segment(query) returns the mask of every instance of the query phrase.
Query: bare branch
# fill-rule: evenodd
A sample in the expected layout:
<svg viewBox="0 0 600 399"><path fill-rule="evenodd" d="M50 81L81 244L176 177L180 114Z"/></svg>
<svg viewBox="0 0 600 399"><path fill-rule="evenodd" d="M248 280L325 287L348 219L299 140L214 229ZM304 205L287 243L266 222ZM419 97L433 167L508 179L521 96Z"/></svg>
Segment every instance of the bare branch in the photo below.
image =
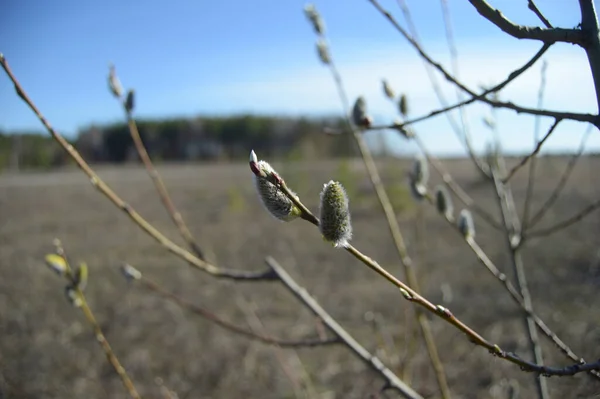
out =
<svg viewBox="0 0 600 399"><path fill-rule="evenodd" d="M528 7L531 11L535 13L535 14L547 28L553 28L553 27L546 17L543 15L533 0L528 0Z"/></svg>
<svg viewBox="0 0 600 399"><path fill-rule="evenodd" d="M424 59L441 73L449 81L473 97L477 97L477 100L498 108L504 108L512 110L518 113L522 113L534 115L538 115L584 122L590 122L600 126L600 120L598 115L556 111L530 108L517 105L511 102L505 102L492 100L478 95L473 91L460 82L453 76L439 63L433 60L407 32L398 23L390 13L381 6L377 0L367 0L374 5L377 10L389 20L392 24L415 49L423 59Z"/></svg>
<svg viewBox="0 0 600 399"><path fill-rule="evenodd" d="M236 325L223 319L209 310L168 291L155 282L142 275L138 281L147 289L158 294L164 298L191 312L200 316L218 325L227 330L254 340L262 342L266 344L292 348L303 347L316 347L326 345L337 344L341 342L338 338L289 340L279 339L256 333L252 331Z"/></svg>
<svg viewBox="0 0 600 399"><path fill-rule="evenodd" d="M274 278L269 270L256 272L250 271L227 269L220 268L200 259L171 241L148 222L127 203L116 194L96 173L81 156L77 150L65 140L63 136L55 130L41 113L26 93L12 72L5 58L0 55L0 64L14 85L17 92L21 98L33 112L53 138L74 161L77 165L90 179L91 184L111 201L117 207L127 214L133 222L154 239L168 250L186 261L191 266L207 273L215 277L239 280L268 280Z"/></svg>
<svg viewBox="0 0 600 399"><path fill-rule="evenodd" d="M584 133L577 151L570 159L557 185L552 193L541 207L537 213L533 216L528 224L530 228L535 226L544 216L558 198L570 176L570 175L585 149L585 145L591 131L592 125L588 125L588 127Z"/></svg>
<svg viewBox="0 0 600 399"><path fill-rule="evenodd" d="M526 26L518 25L507 19L499 10L495 9L484 0L468 0L476 9L478 13L509 35L519 39L526 39L539 40L549 44L559 42L564 42L583 46L583 36L581 30L577 29L549 28L530 27Z"/></svg>
<svg viewBox="0 0 600 399"><path fill-rule="evenodd" d="M555 121L546 134L537 144L533 152L522 158L522 160L515 166L511 170L506 177L502 179L502 183L505 183L509 181L519 169L526 165L528 161L536 156L540 151L545 141L549 138L556 128L561 121L561 119L556 119Z"/></svg>
<svg viewBox="0 0 600 399"><path fill-rule="evenodd" d="M581 211L575 215L550 227L529 232L524 236L527 238L540 237L547 236L553 234L570 226L580 221L588 215L600 208L600 200L598 200L593 203L589 205Z"/></svg>
<svg viewBox="0 0 600 399"><path fill-rule="evenodd" d="M397 391L407 398L423 398L418 393L401 380L388 368L383 363L379 358L369 352L362 346L338 323L331 317L307 291L307 290L296 283L296 282L275 259L267 256L266 261L267 264L291 293L298 299L314 314L320 318L328 329L332 332L356 355L370 368L382 376L386 381L386 386L390 389Z"/></svg>

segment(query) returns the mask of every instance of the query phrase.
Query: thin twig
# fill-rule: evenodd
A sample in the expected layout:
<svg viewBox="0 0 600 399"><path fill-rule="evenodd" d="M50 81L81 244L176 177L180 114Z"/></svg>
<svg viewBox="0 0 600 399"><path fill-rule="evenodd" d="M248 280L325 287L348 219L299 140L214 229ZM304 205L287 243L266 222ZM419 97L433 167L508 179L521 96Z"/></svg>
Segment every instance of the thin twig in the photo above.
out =
<svg viewBox="0 0 600 399"><path fill-rule="evenodd" d="M534 2L533 0L528 0L528 7L541 21L547 28L553 28L552 24L549 21L541 12Z"/></svg>
<svg viewBox="0 0 600 399"><path fill-rule="evenodd" d="M125 112L130 133L137 151L146 169L154 184L162 203L182 236L190 248L200 260L206 260L203 252L197 243L188 227L184 221L181 214L174 204L165 185L158 172L155 168L148 154L139 132L137 125L133 116L132 110L127 108L124 101L122 105Z"/></svg>
<svg viewBox="0 0 600 399"><path fill-rule="evenodd" d="M515 79L534 65L545 53L552 45L544 44L532 58L521 67L510 73L506 79L491 88L484 90L482 93L475 96L471 96L471 98L443 108L432 111L424 115L407 120L399 124L388 125L384 126L374 126L369 129L373 130L382 129L401 129L407 126L421 122L455 109L475 102L488 95L500 91Z"/></svg>
<svg viewBox="0 0 600 399"><path fill-rule="evenodd" d="M580 221L584 218L589 214L595 211L600 208L600 199L584 208L583 210L571 217L555 224L549 227L531 231L524 235L524 239L527 239L537 237L537 238L547 236L553 234L570 226Z"/></svg>
<svg viewBox="0 0 600 399"><path fill-rule="evenodd" d="M527 162L536 156L540 151L545 141L549 138L556 128L561 121L561 119L556 119L555 121L546 134L537 144L534 150L529 154L521 159L519 163L511 169L507 176L502 179L502 183L504 184L508 182L520 168L527 164Z"/></svg>
<svg viewBox="0 0 600 399"><path fill-rule="evenodd" d="M547 211L549 210L560 195L577 163L584 151L587 140L591 131L592 125L590 124L587 128L582 137L578 150L570 159L557 185L551 194L540 208L531 219L531 220L528 224L529 228L534 227L538 222L542 220Z"/></svg>
<svg viewBox="0 0 600 399"><path fill-rule="evenodd" d="M106 338L89 305L83 291L77 284L72 284L75 280L74 272L68 260L65 251L58 239L55 243L57 254L63 258L65 262L65 276L70 282L79 301L80 308L86 320L93 330L96 339L102 348L108 361L115 371L121 380L130 397L137 399L141 398L127 372L120 362Z"/></svg>
<svg viewBox="0 0 600 399"><path fill-rule="evenodd" d="M513 103L494 100L478 95L473 91L460 82L453 76L439 63L433 60L420 46L404 29L387 10L382 7L377 0L367 0L383 15L384 15L401 34L413 47L419 54L424 59L444 76L449 81L473 97L477 97L477 100L488 104L494 107L504 108L512 110L518 113L546 116L583 122L593 122L596 126L600 125L600 117L596 115L568 112L564 112L524 107Z"/></svg>
<svg viewBox="0 0 600 399"><path fill-rule="evenodd" d="M330 315L321 307L317 301L286 272L284 268L275 261L275 259L269 257L265 259L267 264L291 293L305 305L310 311L321 319L329 330L342 340L347 347L356 355L370 368L379 374L385 379L387 387L396 391L408 398L418 399L423 397L396 376L379 358L372 354L362 346Z"/></svg>
<svg viewBox="0 0 600 399"><path fill-rule="evenodd" d="M269 270L258 272L220 268L200 259L184 249L178 246L161 233L114 192L96 173L73 146L66 141L62 135L55 130L37 108L12 72L5 58L0 55L0 64L14 85L18 95L29 107L54 139L76 163L79 168L89 177L92 185L103 194L116 206L124 212L144 231L168 250L185 260L191 266L207 273L215 277L239 280L268 280L274 278Z"/></svg>
<svg viewBox="0 0 600 399"><path fill-rule="evenodd" d="M488 172L485 165L477 156L473 147L471 136L469 132L464 106L458 107L460 115L462 130L458 125L449 111L444 113L452 129L459 140L464 142L465 147L469 156L479 171L486 177L488 177ZM458 80L458 69L457 52L453 41L451 24L448 10L444 0L442 0L442 11L444 15L444 22L446 29L446 36L451 55L452 65L452 72ZM433 72L431 66L426 60L422 58L425 70L439 102L442 107L447 108L448 103L440 86L436 76ZM410 32L415 41L420 44L417 30L412 18L411 12L405 0L398 0L401 9L408 26ZM455 87L458 100L460 103L460 89Z"/></svg>
<svg viewBox="0 0 600 399"><path fill-rule="evenodd" d="M468 0L475 8L479 14L509 35L519 39L526 39L539 40L545 43L565 42L582 46L584 45L583 35L580 29L547 28L531 27L518 25L509 20L498 10L492 7L484 0Z"/></svg>
<svg viewBox="0 0 600 399"><path fill-rule="evenodd" d="M266 344L275 345L292 348L303 347L316 347L326 345L339 344L340 340L336 338L314 339L288 340L270 337L263 334L259 334L245 328L236 325L223 319L209 310L168 291L155 282L142 275L139 281L143 287L158 294L164 298L191 312L200 316L214 323L227 330L246 337Z"/></svg>
<svg viewBox="0 0 600 399"><path fill-rule="evenodd" d="M544 138L540 141L539 141L530 157L527 186L523 208L522 221L522 230L527 230L528 223L535 182L535 178L537 161L537 155L546 139L549 138L552 133L561 121L556 120L555 121ZM547 62L543 61L540 73L541 78L538 96L538 108L542 108L545 91L546 81ZM538 115L535 119L534 134L534 140L538 142L540 131L540 118Z"/></svg>

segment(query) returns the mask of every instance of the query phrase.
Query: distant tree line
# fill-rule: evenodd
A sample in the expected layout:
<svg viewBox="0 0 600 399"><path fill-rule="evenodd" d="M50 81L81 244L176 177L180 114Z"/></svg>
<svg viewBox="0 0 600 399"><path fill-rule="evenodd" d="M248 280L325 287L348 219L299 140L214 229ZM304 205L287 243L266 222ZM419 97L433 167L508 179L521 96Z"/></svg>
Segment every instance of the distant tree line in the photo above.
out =
<svg viewBox="0 0 600 399"><path fill-rule="evenodd" d="M137 120L140 134L153 160L173 162L215 160L241 160L247 158L248 150L252 148L270 158L312 159L353 156L356 150L348 134L324 134L325 129L340 132L345 128L341 118L301 118L240 115L227 117L206 117L153 120ZM47 168L64 165L69 161L48 135L25 132L6 133L0 132L0 169ZM89 162L102 163L139 162L127 124L123 122L109 125L93 125L80 130L71 142Z"/></svg>

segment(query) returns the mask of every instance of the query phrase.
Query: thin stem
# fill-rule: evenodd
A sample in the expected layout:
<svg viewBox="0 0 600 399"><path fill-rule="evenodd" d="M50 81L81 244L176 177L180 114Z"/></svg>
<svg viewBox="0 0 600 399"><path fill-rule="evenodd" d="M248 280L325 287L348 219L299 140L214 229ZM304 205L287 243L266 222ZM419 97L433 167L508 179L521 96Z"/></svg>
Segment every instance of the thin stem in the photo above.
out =
<svg viewBox="0 0 600 399"><path fill-rule="evenodd" d="M256 333L227 321L205 308L191 302L162 288L159 284L145 277L141 277L139 281L145 288L176 304L182 308L206 319L214 323L227 330L254 340L262 342L266 344L292 348L305 347L315 347L340 343L339 338L315 339L288 340L270 337L265 335Z"/></svg>
<svg viewBox="0 0 600 399"><path fill-rule="evenodd" d="M288 274L283 267L271 257L267 257L266 263L278 277L284 286L314 314L320 318L328 329L334 334L357 356L370 368L385 379L387 388L397 391L406 398L413 399L418 399L423 397L401 380L388 368L384 364L379 358L372 354L363 347L329 314L325 311L313 297Z"/></svg>
<svg viewBox="0 0 600 399"><path fill-rule="evenodd" d="M141 137L131 109L128 109L123 102L123 108L126 114L129 130L137 151L146 169L154 184L162 203L182 236L188 245L199 259L205 260L205 256L197 243L188 227L184 221L181 214L176 207L173 202L165 185L158 172L155 168L148 154Z"/></svg>
<svg viewBox="0 0 600 399"><path fill-rule="evenodd" d="M528 225L530 229L535 226L544 216L558 198L566 184L574 168L584 151L587 140L591 131L592 125L588 125L588 127L584 133L577 151L570 159L557 185L550 196L549 196L545 202L532 218Z"/></svg>
<svg viewBox="0 0 600 399"><path fill-rule="evenodd" d="M171 241L148 222L127 203L116 194L96 173L73 146L66 141L62 135L55 130L36 107L12 72L5 58L0 55L0 64L14 85L17 93L33 112L53 138L67 153L90 179L91 184L104 195L116 206L128 215L132 221L155 240L171 252L185 260L191 266L207 273L215 277L237 280L268 280L273 278L269 270L255 272L220 268L200 259Z"/></svg>
<svg viewBox="0 0 600 399"><path fill-rule="evenodd" d="M558 125L562 121L557 118L546 134L537 144L534 150L529 154L521 159L519 163L511 169L507 176L502 179L502 183L507 183L514 175L517 171L527 164L527 162L533 159L540 151L543 145L546 141L552 134Z"/></svg>
<svg viewBox="0 0 600 399"><path fill-rule="evenodd" d="M552 24L549 21L541 12L533 0L528 0L528 7L540 20L547 28L553 28Z"/></svg>
<svg viewBox="0 0 600 399"><path fill-rule="evenodd" d="M550 235L562 230L580 221L593 212L600 208L600 199L599 199L582 210L580 212L569 218L549 227L532 231L528 233L523 237L527 239L537 237L537 238Z"/></svg>
<svg viewBox="0 0 600 399"><path fill-rule="evenodd" d="M64 258L66 270L65 277L73 287L75 293L80 301L80 308L86 320L93 330L96 339L102 348L108 361L115 371L121 380L130 397L137 399L141 399L131 379L125 369L121 364L105 336L92 311L82 290L77 285L73 284L75 280L74 274L61 243L57 240L55 244L57 250L57 254Z"/></svg>
<svg viewBox="0 0 600 399"><path fill-rule="evenodd" d="M528 176L528 180L523 208L522 221L522 230L526 230L528 223L535 182L536 166L537 155L541 149L543 144L550 136L560 122L560 120L555 120L555 121L544 138L538 142L530 158ZM544 62L540 71L541 79L538 95L538 108L542 108L546 84L546 78L547 62ZM534 140L539 141L540 122L540 118L539 116L535 118L534 135Z"/></svg>

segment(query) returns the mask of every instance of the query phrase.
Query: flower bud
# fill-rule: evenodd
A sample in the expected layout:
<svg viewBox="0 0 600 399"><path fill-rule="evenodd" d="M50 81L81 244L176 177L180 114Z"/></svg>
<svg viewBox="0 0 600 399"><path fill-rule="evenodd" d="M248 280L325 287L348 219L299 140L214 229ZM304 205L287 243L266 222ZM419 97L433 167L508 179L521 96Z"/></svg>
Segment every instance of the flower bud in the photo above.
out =
<svg viewBox="0 0 600 399"><path fill-rule="evenodd" d="M73 284L73 286L82 291L84 290L87 285L88 277L88 268L86 263L81 263L74 273Z"/></svg>
<svg viewBox="0 0 600 399"><path fill-rule="evenodd" d="M250 157L250 168L254 174L255 186L260 199L264 207L271 215L280 220L285 221L290 221L300 216L301 212L286 194L269 180L280 179L276 171L265 161L257 161L256 154L252 151Z"/></svg>
<svg viewBox="0 0 600 399"><path fill-rule="evenodd" d="M333 243L335 247L343 247L347 245L352 236L352 229L349 208L349 203L347 195L342 185L338 182L331 181L324 185L323 189L320 195L320 221L319 228L325 240Z"/></svg>
<svg viewBox="0 0 600 399"><path fill-rule="evenodd" d="M135 93L133 89L130 89L127 94L126 100L125 103L125 108L128 113L131 113L133 110L135 105L134 96L135 98Z"/></svg>
<svg viewBox="0 0 600 399"><path fill-rule="evenodd" d="M112 93L116 98L120 98L121 97L123 93L123 89L119 79L117 77L114 65L111 64L109 67L109 74L108 81L109 87Z"/></svg>
<svg viewBox="0 0 600 399"><path fill-rule="evenodd" d="M466 209L462 209L458 221L458 227L463 236L467 239L471 239L475 237L475 231L474 224L471 212Z"/></svg>
<svg viewBox="0 0 600 399"><path fill-rule="evenodd" d="M363 96L359 96L355 102L352 112L352 117L353 123L357 126L361 127L366 128L370 127L372 121L371 117L367 115L367 106L365 98Z"/></svg>
<svg viewBox="0 0 600 399"><path fill-rule="evenodd" d="M429 177L429 171L427 161L422 157L418 157L413 164L412 170L409 175L409 181L410 187L414 197L418 200L422 200L427 193L427 185Z"/></svg>
<svg viewBox="0 0 600 399"><path fill-rule="evenodd" d="M408 106L408 100L406 95L404 94L402 94L399 101L398 106L399 106L399 110L402 116L406 117L407 116L409 111Z"/></svg>
<svg viewBox="0 0 600 399"><path fill-rule="evenodd" d="M305 14L312 24L315 31L318 35L323 35L325 31L324 23L320 15L313 4L307 4L304 8Z"/></svg>
<svg viewBox="0 0 600 399"><path fill-rule="evenodd" d="M55 254L49 254L45 256L45 261L49 268L61 276L65 275L67 269L67 265L65 260L62 256Z"/></svg>
<svg viewBox="0 0 600 399"><path fill-rule="evenodd" d="M453 205L451 197L448 191L445 186L440 185L436 188L435 195L436 205L438 212L446 217L447 219L451 219L453 216Z"/></svg>
<svg viewBox="0 0 600 399"><path fill-rule="evenodd" d="M82 301L78 293L74 287L70 285L69 285L65 287L65 295L70 304L74 306L75 307L81 307L82 305Z"/></svg>
<svg viewBox="0 0 600 399"><path fill-rule="evenodd" d="M391 100L392 100L395 98L395 94L393 90L387 81L388 80L383 79L382 82L383 90L385 95Z"/></svg>
<svg viewBox="0 0 600 399"><path fill-rule="evenodd" d="M134 267L126 263L121 266L121 270L123 274L128 281L136 280L140 280L142 276L142 274L139 270Z"/></svg>

